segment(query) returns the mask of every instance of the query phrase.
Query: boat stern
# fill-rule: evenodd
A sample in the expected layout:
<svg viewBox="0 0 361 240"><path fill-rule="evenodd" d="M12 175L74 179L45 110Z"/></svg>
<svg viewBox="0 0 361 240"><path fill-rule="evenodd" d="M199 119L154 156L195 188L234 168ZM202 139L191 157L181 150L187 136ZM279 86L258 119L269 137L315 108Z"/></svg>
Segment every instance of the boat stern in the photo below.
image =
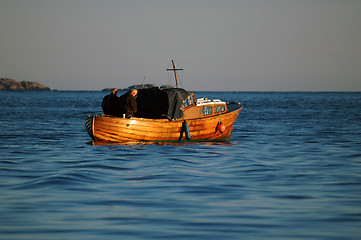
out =
<svg viewBox="0 0 361 240"><path fill-rule="evenodd" d="M94 140L95 140L93 133L94 131L94 116L88 116L85 121L85 126L88 133L90 137Z"/></svg>

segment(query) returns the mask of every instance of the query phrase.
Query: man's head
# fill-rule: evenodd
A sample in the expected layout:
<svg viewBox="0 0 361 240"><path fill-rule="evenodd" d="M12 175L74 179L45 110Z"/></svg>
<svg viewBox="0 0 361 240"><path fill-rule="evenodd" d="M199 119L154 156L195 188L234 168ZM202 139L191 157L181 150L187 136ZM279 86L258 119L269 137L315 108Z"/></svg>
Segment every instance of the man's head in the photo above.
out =
<svg viewBox="0 0 361 240"><path fill-rule="evenodd" d="M111 91L112 94L117 94L118 90L115 88L114 87Z"/></svg>
<svg viewBox="0 0 361 240"><path fill-rule="evenodd" d="M131 91L131 95L134 97L136 97L138 92L137 89L132 89Z"/></svg>

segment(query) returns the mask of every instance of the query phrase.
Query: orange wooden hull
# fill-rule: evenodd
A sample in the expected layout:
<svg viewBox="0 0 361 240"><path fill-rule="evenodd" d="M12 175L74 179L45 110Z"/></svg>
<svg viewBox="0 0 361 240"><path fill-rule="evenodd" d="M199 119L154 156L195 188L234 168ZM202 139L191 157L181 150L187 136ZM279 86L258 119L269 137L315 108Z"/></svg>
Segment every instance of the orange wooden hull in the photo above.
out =
<svg viewBox="0 0 361 240"><path fill-rule="evenodd" d="M94 141L120 143L129 142L168 142L187 141L183 125L184 120L170 121L166 119L152 119L131 117L132 119L109 116L90 116L85 120L86 128L90 136ZM225 125L225 130L221 133L217 128L220 121L220 116L216 116L193 119L187 119L186 121L189 127L190 137L189 141L229 141L231 137L234 123L238 116L242 108L242 106L231 112L226 113L221 116L222 123Z"/></svg>

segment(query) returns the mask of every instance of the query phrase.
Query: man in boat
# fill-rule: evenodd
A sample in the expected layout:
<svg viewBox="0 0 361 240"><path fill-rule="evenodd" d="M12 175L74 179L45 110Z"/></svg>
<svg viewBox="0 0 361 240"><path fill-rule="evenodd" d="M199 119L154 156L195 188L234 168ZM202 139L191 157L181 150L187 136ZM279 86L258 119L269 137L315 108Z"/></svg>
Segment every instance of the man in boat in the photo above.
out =
<svg viewBox="0 0 361 240"><path fill-rule="evenodd" d="M121 110L124 115L125 113L125 117L129 118L135 115L137 111L137 106L136 97L138 93L137 89L132 89L132 90L121 96L120 97L119 99L121 104Z"/></svg>
<svg viewBox="0 0 361 240"><path fill-rule="evenodd" d="M118 92L116 88L111 89L111 93L103 98L102 105L101 104L104 114L118 116L120 115L119 102L119 100L117 96L117 92Z"/></svg>

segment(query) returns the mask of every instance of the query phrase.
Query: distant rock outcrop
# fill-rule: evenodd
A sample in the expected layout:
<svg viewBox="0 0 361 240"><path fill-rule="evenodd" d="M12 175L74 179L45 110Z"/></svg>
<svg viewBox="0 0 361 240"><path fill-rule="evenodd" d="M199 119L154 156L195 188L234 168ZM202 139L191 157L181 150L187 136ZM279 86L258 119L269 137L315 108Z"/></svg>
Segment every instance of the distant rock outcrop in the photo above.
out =
<svg viewBox="0 0 361 240"><path fill-rule="evenodd" d="M17 82L16 80L12 79L4 78L0 78L0 90L51 90L50 88L42 85L36 82L31 82L27 81Z"/></svg>

